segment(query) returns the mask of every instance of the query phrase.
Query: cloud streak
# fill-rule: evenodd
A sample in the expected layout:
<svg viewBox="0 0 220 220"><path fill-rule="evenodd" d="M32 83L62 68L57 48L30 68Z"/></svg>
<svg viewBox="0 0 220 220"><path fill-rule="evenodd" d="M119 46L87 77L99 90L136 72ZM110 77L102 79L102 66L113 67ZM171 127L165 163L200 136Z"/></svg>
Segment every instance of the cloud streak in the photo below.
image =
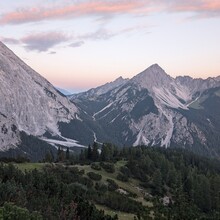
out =
<svg viewBox="0 0 220 220"><path fill-rule="evenodd" d="M151 26L147 25L139 25L135 26L134 26L118 30L112 31L105 28L100 28L97 30L93 32L88 33L81 35L80 34L77 38L79 39L88 40L98 41L96 40L108 40L114 37L122 34L131 33L141 29L142 30L147 29Z"/></svg>
<svg viewBox="0 0 220 220"><path fill-rule="evenodd" d="M165 11L168 12L192 12L199 16L203 16L205 15L210 17L215 16L220 16L220 0L184 0L186 1L178 0L112 0L86 0L84 1L78 1L78 3L69 3L68 5L66 1L60 1L60 5L55 7L55 6L40 7L38 6L30 8L20 8L10 12L5 13L0 16L0 25L13 24L19 24L49 20L60 19L70 19L74 17L91 16L106 17L110 17L115 15L128 14L147 14L151 12Z"/></svg>
<svg viewBox="0 0 220 220"><path fill-rule="evenodd" d="M170 9L174 11L187 11L202 12L204 11L209 12L218 11L220 8L220 2L217 0L187 0L183 1L177 0L176 1L172 1L172 3Z"/></svg>
<svg viewBox="0 0 220 220"><path fill-rule="evenodd" d="M96 16L101 16L118 14L127 13L134 13L139 10L145 5L147 0L143 1L144 0L128 1L103 1L97 0L95 1L85 1L81 3L76 4L71 4L66 6L54 7L49 7L41 8L37 7L29 8L18 9L15 11L3 14L0 18L0 24L4 25L5 24L19 24L46 20L61 19L66 19L74 17L78 17L91 15Z"/></svg>
<svg viewBox="0 0 220 220"><path fill-rule="evenodd" d="M25 45L24 47L28 50L35 50L39 52L49 51L47 50L49 49L60 43L65 42L70 39L65 34L57 32L46 32L48 33L44 33L32 34L25 37L20 40Z"/></svg>
<svg viewBox="0 0 220 220"><path fill-rule="evenodd" d="M73 43L72 43L68 46L71 47L80 47L86 42L82 41L78 41Z"/></svg>
<svg viewBox="0 0 220 220"><path fill-rule="evenodd" d="M187 0L183 1L179 0L174 0L176 1L171 1L170 5L169 3L168 5L164 4L164 7L166 7L166 10L170 12L193 12L195 17L211 17L220 16L220 1L218 0ZM159 0L160 2L162 1L160 0Z"/></svg>
<svg viewBox="0 0 220 220"><path fill-rule="evenodd" d="M143 30L147 30L152 26L146 25L138 25L134 26L131 26L126 28L115 30L111 30L104 28L99 28L95 31L77 35L68 35L62 32L45 32L37 33L35 32L19 39L14 38L0 37L0 40L4 42L4 43L13 44L18 44L23 45L24 48L29 51L45 52L57 45L63 43L68 43L67 47L71 47L75 48L83 46L87 41L91 41L108 40L114 37L128 33L133 33L140 29ZM48 53L50 54L54 54L57 52L53 51ZM148 33L150 32L145 32Z"/></svg>
<svg viewBox="0 0 220 220"><path fill-rule="evenodd" d="M13 44L20 44L20 40L15 39L15 38L1 37L0 36L0 40L4 42L4 43Z"/></svg>

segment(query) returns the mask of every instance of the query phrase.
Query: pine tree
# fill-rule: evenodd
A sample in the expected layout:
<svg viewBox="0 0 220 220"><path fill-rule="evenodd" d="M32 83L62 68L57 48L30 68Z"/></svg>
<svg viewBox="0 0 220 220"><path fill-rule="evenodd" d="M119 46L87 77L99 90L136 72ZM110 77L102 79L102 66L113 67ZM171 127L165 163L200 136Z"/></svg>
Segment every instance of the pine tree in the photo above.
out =
<svg viewBox="0 0 220 220"><path fill-rule="evenodd" d="M87 159L90 160L92 159L92 149L90 145L88 147L87 155Z"/></svg>
<svg viewBox="0 0 220 220"><path fill-rule="evenodd" d="M44 161L47 162L52 163L54 160L53 154L51 150L49 152L49 149L46 153Z"/></svg>
<svg viewBox="0 0 220 220"><path fill-rule="evenodd" d="M63 148L62 150L60 146L58 147L57 156L57 161L59 162L60 161L64 161L65 159L65 154L63 150Z"/></svg>
<svg viewBox="0 0 220 220"><path fill-rule="evenodd" d="M57 152L57 161L59 162L60 161L61 149L59 145Z"/></svg>
<svg viewBox="0 0 220 220"><path fill-rule="evenodd" d="M86 159L85 155L85 151L83 150L81 150L79 157L80 161L84 161Z"/></svg>
<svg viewBox="0 0 220 220"><path fill-rule="evenodd" d="M155 193L160 194L162 193L162 178L160 170L158 168L158 171L157 169L153 175L153 185L155 189Z"/></svg>
<svg viewBox="0 0 220 220"><path fill-rule="evenodd" d="M66 153L66 160L69 160L70 158L69 146L68 148L67 146Z"/></svg>
<svg viewBox="0 0 220 220"><path fill-rule="evenodd" d="M92 161L98 161L99 157L98 146L96 142L94 142L92 150Z"/></svg>
<svg viewBox="0 0 220 220"><path fill-rule="evenodd" d="M101 155L100 156L102 161L110 161L110 151L107 145L103 144L101 152Z"/></svg>

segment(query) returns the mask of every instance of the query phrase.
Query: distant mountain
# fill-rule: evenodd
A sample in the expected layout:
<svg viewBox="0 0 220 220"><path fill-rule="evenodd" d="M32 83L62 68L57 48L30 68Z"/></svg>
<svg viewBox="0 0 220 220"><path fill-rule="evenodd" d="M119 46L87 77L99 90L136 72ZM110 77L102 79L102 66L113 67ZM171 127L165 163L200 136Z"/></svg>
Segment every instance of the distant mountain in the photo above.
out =
<svg viewBox="0 0 220 220"><path fill-rule="evenodd" d="M96 88L93 88L85 92L74 94L69 98L73 99L77 99L77 97L81 97L80 98L84 97L86 99L91 99L96 98L101 95L107 93L107 92L124 84L128 81L130 80L128 79L124 79L121 77L120 77L115 80L115 81L107 83L103 85Z"/></svg>
<svg viewBox="0 0 220 220"><path fill-rule="evenodd" d="M68 91L64 89L57 87L55 88L64 95L67 96L72 94Z"/></svg>
<svg viewBox="0 0 220 220"><path fill-rule="evenodd" d="M24 141L30 137L30 135L42 138L46 136L50 138L57 137L61 138L58 123L60 122L67 123L77 117L78 111L77 107L72 103L62 94L56 89L45 79L28 66L3 44L0 41L0 95L1 99L0 112L0 155L7 155L10 150L10 155L14 155L18 153L28 154L30 157L34 150L34 146L29 146L28 151L24 145ZM50 148L51 144L46 146ZM67 141L64 138L63 141Z"/></svg>
<svg viewBox="0 0 220 220"><path fill-rule="evenodd" d="M220 77L204 79L194 79L190 77L181 77L173 78L166 73L159 65L155 64L145 70L131 79L121 80L117 85L113 82L112 86L105 85L71 97L71 101L76 104L81 111L80 115L81 121L78 125L78 129L83 133L84 127L86 127L86 139L80 140L87 144L94 140L101 142L112 142L121 146L140 145L188 148L198 153L216 156L220 156L220 110ZM69 137L80 139L79 135L76 132Z"/></svg>

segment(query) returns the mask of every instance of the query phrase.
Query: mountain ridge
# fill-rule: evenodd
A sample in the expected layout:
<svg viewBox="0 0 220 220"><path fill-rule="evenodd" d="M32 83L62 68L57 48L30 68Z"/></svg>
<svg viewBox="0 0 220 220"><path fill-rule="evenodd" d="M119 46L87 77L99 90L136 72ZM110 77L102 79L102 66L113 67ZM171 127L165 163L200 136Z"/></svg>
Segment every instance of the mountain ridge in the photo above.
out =
<svg viewBox="0 0 220 220"><path fill-rule="evenodd" d="M16 149L21 143L20 133L24 132L28 135L34 135L32 136L42 137L45 132L49 132L53 135L61 135L58 126L58 122L62 122L67 123L76 117L78 110L76 106L71 102L43 77L28 66L9 49L4 44L0 43L0 81L1 85L0 90L0 95L2 104L0 107L0 151L6 151L9 149Z"/></svg>
<svg viewBox="0 0 220 220"><path fill-rule="evenodd" d="M54 86L27 65L2 43L0 43L0 96L3 103L0 107L0 149L2 153L10 150L19 150L19 146L22 147L22 141L26 141L20 151L31 156L30 138L39 144L44 145L35 138L25 136L32 135L49 143L51 147L64 146L74 146L80 148L90 144L94 141L99 143L110 142L119 146L135 146L139 145L167 147L180 147L189 149L197 153L220 157L219 143L220 139L220 97L220 77L204 79L194 79L190 77L171 77L156 63L130 79L117 78L116 80L85 92L66 97L59 92Z"/></svg>
<svg viewBox="0 0 220 220"><path fill-rule="evenodd" d="M208 112L203 110L209 109L207 105L202 109L197 109L193 107L199 103L203 105L204 99L204 94L216 88L218 90L220 87L220 82L214 78L209 78L205 80L189 78L189 81L182 82L181 80L186 78L174 78L168 75L158 64L154 64L142 72L112 90L102 94L95 94L93 89L92 99L88 90L86 98L83 93L77 95L77 99L70 96L70 99L88 114L95 123L105 131L105 135L97 133L91 128L100 142L108 141L112 139L115 144L124 145L133 145L162 146L167 147L174 146L191 148L198 145L202 148L208 148L210 138L206 130L218 129L220 127L210 128L208 124L202 125L198 122L196 114L201 114L201 117L205 119L211 117ZM117 133L112 132L111 130L117 130ZM206 100L212 100L207 96ZM217 100L220 97L216 95ZM190 114L194 115L192 119ZM110 136L107 139L103 137Z"/></svg>

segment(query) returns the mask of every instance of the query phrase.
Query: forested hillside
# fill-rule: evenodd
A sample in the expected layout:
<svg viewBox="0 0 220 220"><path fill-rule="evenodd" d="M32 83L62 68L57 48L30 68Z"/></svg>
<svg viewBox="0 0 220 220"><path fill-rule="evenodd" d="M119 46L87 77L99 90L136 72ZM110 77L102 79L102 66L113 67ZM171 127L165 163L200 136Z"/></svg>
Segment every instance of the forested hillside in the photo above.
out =
<svg viewBox="0 0 220 220"><path fill-rule="evenodd" d="M77 156L68 151L59 149L57 157L52 157L48 151L45 159L46 163L36 166L39 169L28 168L28 164L2 163L0 167L0 214L6 219L12 219L15 212L24 217L17 219L136 219L173 219L177 220L198 219L220 219L220 162L216 160L212 160L198 156L183 150L139 147L119 149L111 144L104 144L101 151L96 143L84 150Z"/></svg>

